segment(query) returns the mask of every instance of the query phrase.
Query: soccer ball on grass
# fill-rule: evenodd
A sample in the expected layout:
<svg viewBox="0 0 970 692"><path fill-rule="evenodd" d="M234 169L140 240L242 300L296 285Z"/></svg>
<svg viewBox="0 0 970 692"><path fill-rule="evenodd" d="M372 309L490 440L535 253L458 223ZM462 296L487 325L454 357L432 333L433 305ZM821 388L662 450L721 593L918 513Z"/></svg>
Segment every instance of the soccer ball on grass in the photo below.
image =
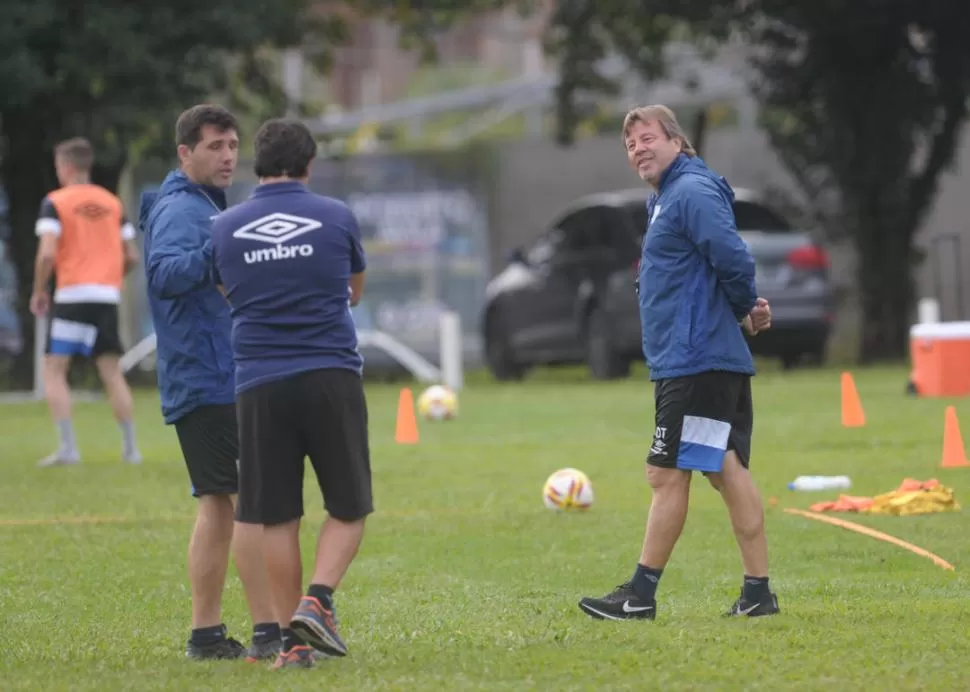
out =
<svg viewBox="0 0 970 692"><path fill-rule="evenodd" d="M594 496L591 481L583 472L573 468L564 468L556 471L548 477L543 488L543 501L547 508L558 511L565 511L586 510L593 504Z"/></svg>
<svg viewBox="0 0 970 692"><path fill-rule="evenodd" d="M419 414L425 419L438 421L451 419L457 416L458 410L458 403L457 396L449 388L442 385L433 385L424 390L418 399L417 406Z"/></svg>

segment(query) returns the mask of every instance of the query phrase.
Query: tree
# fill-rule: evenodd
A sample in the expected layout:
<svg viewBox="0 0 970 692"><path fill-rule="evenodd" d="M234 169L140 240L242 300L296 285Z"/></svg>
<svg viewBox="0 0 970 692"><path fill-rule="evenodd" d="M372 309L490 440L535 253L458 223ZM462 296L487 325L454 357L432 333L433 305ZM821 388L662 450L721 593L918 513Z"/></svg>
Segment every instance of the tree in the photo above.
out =
<svg viewBox="0 0 970 692"><path fill-rule="evenodd" d="M624 0L597 3L590 0L561 2L552 26L550 49L562 59L559 113L561 142L569 143L576 124L575 101L583 89L610 90L596 70L596 61L611 52L622 54L639 73L649 79L663 73L662 45L679 31L691 40L720 40L732 34L744 37L752 52L752 90L761 99L763 122L775 150L830 231L840 229L851 237L858 256L858 280L862 309L860 361L903 356L914 303L913 269L920 259L912 241L934 200L940 175L951 163L967 113L970 79L970 5L942 0L896 0L891 3L876 2L761 0L727 3L661 0L647 4Z"/></svg>
<svg viewBox="0 0 970 692"><path fill-rule="evenodd" d="M51 160L52 146L60 139L81 134L92 140L98 153L93 179L114 191L125 165L140 154L171 156L171 134L177 113L189 105L221 95L229 108L255 107L257 118L284 113L286 101L272 58L277 49L300 45L305 58L325 72L333 50L347 38L346 24L359 17L381 16L401 26L406 45L419 49L425 58L433 58L435 32L479 12L515 5L529 8L534 0L413 0L349 0L343 3L324 0L226 0L151 2L144 0L87 0L6 0L0 18L0 181L8 193L13 234L11 249L19 277L20 314L25 325L32 321L27 311L36 242L32 229L42 197L56 186ZM32 330L26 329L28 344L13 370L21 385L30 379Z"/></svg>
<svg viewBox="0 0 970 692"><path fill-rule="evenodd" d="M762 47L753 61L760 76L754 87L762 101L764 120L771 142L809 200L813 201L830 228L843 228L850 234L858 257L858 283L862 313L860 359L866 361L904 356L915 296L913 270L921 259L914 245L915 234L931 208L942 172L951 164L967 114L967 100L970 95L970 5L939 0L915 0L890 3L829 1L813 3L796 3L772 0L755 3L756 14L748 24L752 40Z"/></svg>
<svg viewBox="0 0 970 692"><path fill-rule="evenodd" d="M342 22L314 10L311 0L216 0L162 3L132 0L121 3L110 0L6 0L0 24L0 130L0 182L8 193L13 234L11 250L20 280L20 311L26 323L36 241L32 228L42 197L56 186L51 161L52 146L62 138L83 134L93 141L98 151L93 178L113 191L134 147L163 143L169 156L173 119L180 110L228 88L232 74L236 85L256 90L266 98L280 100L280 87L269 74L263 50L267 46L287 47L306 41L311 59L322 59L342 34ZM21 383L30 378L30 343L13 371Z"/></svg>
<svg viewBox="0 0 970 692"><path fill-rule="evenodd" d="M631 70L648 82L663 76L666 69L664 49L672 41L691 41L703 49L709 49L726 36L736 11L732 6L700 0L654 0L648 3L637 0L612 0L608 2L593 0L565 0L556 4L546 36L546 52L559 60L559 81L556 89L557 141L566 146L573 144L576 127L582 118L582 108L576 106L584 97L618 93L619 79L626 77L627 72L612 76L604 75L599 66L609 57L619 55L627 61Z"/></svg>

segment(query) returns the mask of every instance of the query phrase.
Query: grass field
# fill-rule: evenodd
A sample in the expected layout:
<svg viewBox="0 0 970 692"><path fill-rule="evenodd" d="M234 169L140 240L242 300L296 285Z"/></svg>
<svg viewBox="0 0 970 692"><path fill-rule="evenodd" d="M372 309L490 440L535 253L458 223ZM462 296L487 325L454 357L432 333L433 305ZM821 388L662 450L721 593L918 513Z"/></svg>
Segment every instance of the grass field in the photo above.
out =
<svg viewBox="0 0 970 692"><path fill-rule="evenodd" d="M174 433L161 424L155 392L138 394L137 417L145 464L134 468L119 463L119 436L104 402L80 405L75 416L85 463L75 468L35 469L34 462L53 448L52 429L42 404L0 407L0 606L4 647L0 668L0 689L329 689L333 690L586 689L769 690L970 689L970 532L965 512L906 518L846 517L920 545L955 564L955 574L898 547L780 511L837 496L836 492L799 494L784 488L798 474L849 474L856 494L877 494L893 489L905 478L939 478L970 506L970 469L939 469L945 401L905 398L905 369L856 371L868 422L861 430L840 427L838 371L767 372L755 379L756 420L753 468L765 496L779 499L767 512L773 583L784 612L779 617L744 621L721 618L740 586L740 563L719 496L701 479L695 479L688 525L661 585L657 622L615 623L590 620L575 607L581 595L600 595L630 577L637 558L650 493L641 474L652 428L652 390L642 370L627 382L599 384L570 373L543 373L522 385L500 386L474 379L462 395L459 421L421 425L421 444L404 448L392 442L398 387L379 384L368 388L376 505L361 552L335 601L351 655L307 671L275 671L239 662L197 663L182 659L190 606L184 563L194 508ZM542 507L540 488L548 473L562 466L576 466L591 475L597 502L586 515L555 514ZM239 582L233 570L225 599L225 619L234 635L248 642L250 629ZM303 549L309 552L323 512L310 483ZM970 431L970 404L954 401L965 422Z"/></svg>

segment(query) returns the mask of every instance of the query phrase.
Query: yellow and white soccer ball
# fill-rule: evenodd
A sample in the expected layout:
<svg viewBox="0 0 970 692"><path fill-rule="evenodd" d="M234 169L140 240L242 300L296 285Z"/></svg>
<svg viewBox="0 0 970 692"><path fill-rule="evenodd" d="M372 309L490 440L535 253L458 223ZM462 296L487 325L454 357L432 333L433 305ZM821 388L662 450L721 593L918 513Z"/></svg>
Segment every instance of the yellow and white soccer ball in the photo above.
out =
<svg viewBox="0 0 970 692"><path fill-rule="evenodd" d="M418 399L417 406L419 414L425 419L438 421L451 419L457 416L458 410L458 400L456 394L446 386L440 385L433 385L424 390Z"/></svg>
<svg viewBox="0 0 970 692"><path fill-rule="evenodd" d="M548 477L543 488L543 501L547 508L558 511L565 511L586 510L593 504L594 498L593 488L590 479L583 472L573 468L564 468L556 471Z"/></svg>

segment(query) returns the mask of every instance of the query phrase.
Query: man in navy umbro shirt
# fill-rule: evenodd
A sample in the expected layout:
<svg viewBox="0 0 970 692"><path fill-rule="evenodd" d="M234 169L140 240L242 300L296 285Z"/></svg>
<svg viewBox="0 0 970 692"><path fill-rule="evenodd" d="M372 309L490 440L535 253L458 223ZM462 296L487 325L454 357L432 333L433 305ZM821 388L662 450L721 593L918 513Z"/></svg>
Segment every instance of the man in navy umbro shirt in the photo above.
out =
<svg viewBox="0 0 970 692"><path fill-rule="evenodd" d="M361 374L362 364L350 308L360 300L366 263L357 222L351 210L340 201L311 193L306 186L317 147L308 129L299 122L279 119L265 122L255 137L255 171L260 183L246 201L215 217L212 232L213 275L231 305L240 442L240 481L237 520L264 526L264 549L277 616L283 631L283 650L274 667L312 666L314 648L329 655L344 656L348 649L335 628L333 594L360 546L366 516L373 511L366 405ZM302 590L299 526L303 513L304 457L311 459L329 516L319 534L314 574L306 594Z"/></svg>

